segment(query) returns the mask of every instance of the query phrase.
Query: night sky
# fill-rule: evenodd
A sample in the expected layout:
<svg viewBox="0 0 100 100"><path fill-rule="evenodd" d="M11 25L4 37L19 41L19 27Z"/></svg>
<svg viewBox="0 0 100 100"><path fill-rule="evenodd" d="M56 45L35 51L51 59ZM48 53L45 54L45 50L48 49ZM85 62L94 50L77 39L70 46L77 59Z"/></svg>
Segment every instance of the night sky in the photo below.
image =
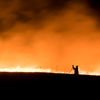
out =
<svg viewBox="0 0 100 100"><path fill-rule="evenodd" d="M52 69L56 69L57 65L59 70L69 71L71 69L72 65L78 65L82 70L89 71L94 71L98 70L100 73L100 0L0 0L0 68L8 68L13 67L13 68L19 65L24 68L25 67L34 67L38 68L39 67Z"/></svg>

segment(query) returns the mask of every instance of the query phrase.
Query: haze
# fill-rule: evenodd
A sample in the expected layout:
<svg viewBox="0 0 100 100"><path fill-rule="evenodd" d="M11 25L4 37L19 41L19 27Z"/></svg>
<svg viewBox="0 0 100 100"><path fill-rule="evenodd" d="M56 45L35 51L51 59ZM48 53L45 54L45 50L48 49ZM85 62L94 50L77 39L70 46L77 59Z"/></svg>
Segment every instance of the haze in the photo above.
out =
<svg viewBox="0 0 100 100"><path fill-rule="evenodd" d="M99 13L100 7L100 2L97 0L8 0L0 0L0 68L8 68L13 67L13 68L19 65L24 68L25 67L34 67L39 68L39 67L52 69L56 69L57 65L59 70L69 71L71 69L72 65L78 65L82 70L89 71L93 71L97 70L100 71L100 11Z"/></svg>

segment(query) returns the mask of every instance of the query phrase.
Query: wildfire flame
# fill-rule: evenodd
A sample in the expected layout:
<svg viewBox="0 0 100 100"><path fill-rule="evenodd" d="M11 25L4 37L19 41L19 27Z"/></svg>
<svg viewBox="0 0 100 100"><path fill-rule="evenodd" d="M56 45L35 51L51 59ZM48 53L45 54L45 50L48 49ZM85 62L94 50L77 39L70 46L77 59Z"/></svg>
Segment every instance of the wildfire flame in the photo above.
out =
<svg viewBox="0 0 100 100"><path fill-rule="evenodd" d="M94 75L99 76L100 74L100 72L96 71L92 72L88 71L90 72L84 71L83 72L80 68L79 70L79 74L84 75ZM70 74L73 74L74 72L75 71L71 71Z"/></svg>
<svg viewBox="0 0 100 100"><path fill-rule="evenodd" d="M12 67L8 68L2 68L1 67L0 72L41 72L54 73L64 73L66 72L57 71L49 69L37 68L29 67L31 68L22 68L19 66L15 68L10 68Z"/></svg>
<svg viewBox="0 0 100 100"><path fill-rule="evenodd" d="M74 71L68 72L61 71L57 71L49 69L37 68L31 68L33 67L29 68L22 68L19 66L15 68L2 68L1 67L0 72L41 72L52 73L56 73L69 74L74 74ZM84 75L100 75L100 73L98 72L92 72L82 71L80 68L79 70L79 74Z"/></svg>

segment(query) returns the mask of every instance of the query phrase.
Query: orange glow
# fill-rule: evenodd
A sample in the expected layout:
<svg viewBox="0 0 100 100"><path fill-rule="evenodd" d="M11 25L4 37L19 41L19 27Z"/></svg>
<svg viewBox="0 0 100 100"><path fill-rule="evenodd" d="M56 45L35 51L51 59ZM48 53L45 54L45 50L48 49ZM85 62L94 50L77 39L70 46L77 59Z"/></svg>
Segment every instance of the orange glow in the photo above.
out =
<svg viewBox="0 0 100 100"><path fill-rule="evenodd" d="M22 68L19 66L15 68L6 68L0 69L0 72L41 72L52 73L56 73L69 74L74 74L74 71L68 72L61 71L57 70L59 71L55 70L48 69L38 68L28 67L30 68L26 67L28 68ZM100 75L100 73L96 72L91 72L83 71L79 69L79 74L82 75Z"/></svg>
<svg viewBox="0 0 100 100"><path fill-rule="evenodd" d="M49 69L37 68L33 67L35 68L32 67L22 68L19 66L15 68L4 68L0 69L0 72L40 72L53 73L67 73L69 72L57 71Z"/></svg>
<svg viewBox="0 0 100 100"><path fill-rule="evenodd" d="M79 74L82 75L94 75L99 76L100 74L100 72L96 71L93 72L89 71L82 71L80 68L79 70ZM75 72L72 71L68 74L73 74Z"/></svg>
<svg viewBox="0 0 100 100"><path fill-rule="evenodd" d="M93 8L89 7L92 6L91 0L11 0L7 3L6 0L0 0L0 71L17 72L58 72L69 73L70 67L72 65L78 65L81 69L80 74L86 74L90 75L92 74L96 75L100 73L100 22L100 16L99 3L94 3ZM15 67L19 65L22 67Z"/></svg>

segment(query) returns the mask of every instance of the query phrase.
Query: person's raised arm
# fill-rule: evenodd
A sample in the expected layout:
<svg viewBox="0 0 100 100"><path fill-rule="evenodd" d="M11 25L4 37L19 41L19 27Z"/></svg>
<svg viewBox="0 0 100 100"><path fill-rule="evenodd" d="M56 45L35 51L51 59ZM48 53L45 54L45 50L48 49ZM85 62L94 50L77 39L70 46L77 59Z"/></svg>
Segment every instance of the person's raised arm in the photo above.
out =
<svg viewBox="0 0 100 100"><path fill-rule="evenodd" d="M77 69L75 68L73 67L73 69Z"/></svg>
<svg viewBox="0 0 100 100"><path fill-rule="evenodd" d="M74 69L75 69L73 64L72 67Z"/></svg>

